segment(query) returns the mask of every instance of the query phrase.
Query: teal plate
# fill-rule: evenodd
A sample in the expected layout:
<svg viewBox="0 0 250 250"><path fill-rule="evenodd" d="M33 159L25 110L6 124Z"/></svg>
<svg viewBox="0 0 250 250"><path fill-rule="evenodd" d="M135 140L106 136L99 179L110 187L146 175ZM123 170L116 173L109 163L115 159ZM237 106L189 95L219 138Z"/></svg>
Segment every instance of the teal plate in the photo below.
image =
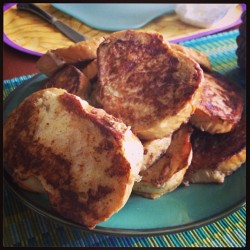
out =
<svg viewBox="0 0 250 250"><path fill-rule="evenodd" d="M245 164L234 173L226 178L224 184L192 184L188 187L181 186L172 192L164 195L155 200L145 198L132 194L124 207L105 222L98 224L92 232L105 234L126 235L140 236L147 235L153 235L169 233L174 233L199 227L212 222L230 214L238 209L245 204L246 194L246 168ZM89 231L86 227L72 222L63 218L51 208L47 196L22 190L13 183L9 175L5 173L5 182L7 187L29 207L44 216L66 225L82 229L82 230ZM26 97L35 91L41 88L47 78L42 74L38 74L25 82L14 90L7 98L3 107L3 120L5 120L8 114Z"/></svg>
<svg viewBox="0 0 250 250"><path fill-rule="evenodd" d="M174 12L175 4L160 4L158 3L152 4L153 3L145 4L140 3L138 4L132 3L134 4L110 3L112 4L107 3L99 4L95 3L89 4L91 3L73 3L75 4L67 3L53 3L52 6L70 15L88 25L94 28L102 30L113 31L121 30L126 29L134 29L139 28L143 26L155 18L168 13Z"/></svg>

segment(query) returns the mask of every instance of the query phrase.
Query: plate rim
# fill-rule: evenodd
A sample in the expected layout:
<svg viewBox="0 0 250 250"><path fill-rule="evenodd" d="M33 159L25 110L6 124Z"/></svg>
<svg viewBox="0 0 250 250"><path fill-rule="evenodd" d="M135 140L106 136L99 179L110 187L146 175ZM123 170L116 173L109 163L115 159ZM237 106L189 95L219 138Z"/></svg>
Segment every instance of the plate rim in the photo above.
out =
<svg viewBox="0 0 250 250"><path fill-rule="evenodd" d="M21 46L13 42L7 35L3 30L3 41L8 45L13 48L22 52L37 56L42 56L43 54L43 53L31 50ZM5 4L3 9L3 13L15 5L17 4L15 3L8 3L6 4Z"/></svg>
<svg viewBox="0 0 250 250"><path fill-rule="evenodd" d="M14 187L8 179L10 176L6 179L6 174L8 175L4 169L4 184L7 184L7 189L13 193L19 200L21 202L28 208L42 216L47 219L50 219L56 222L69 227L79 229L91 233L98 233L107 235L138 236L153 236L166 234L179 233L185 231L192 230L206 225L217 221L224 218L229 215L236 211L242 207L246 204L246 199L244 198L240 200L234 205L230 207L225 210L205 219L199 220L195 222L185 224L178 226L165 227L157 229L130 229L114 228L102 227L97 225L95 229L89 229L83 225L77 224L57 215L50 214L49 212L44 211L38 207L29 200L21 195L19 190L23 191L18 186Z"/></svg>
<svg viewBox="0 0 250 250"><path fill-rule="evenodd" d="M214 222L223 218L231 214L236 211L242 207L246 204L246 195L239 200L233 205L224 210L206 218L198 220L194 222L188 223L181 225L150 229L131 229L115 228L103 227L98 225L93 229L89 229L83 225L77 224L68 220L64 218L59 215L50 214L35 205L29 200L24 197L22 197L18 190L23 190L16 185L17 190L13 187L14 183L13 184L6 178L6 174L9 175L4 169L3 171L3 177L4 183L3 187L7 186L8 190L9 190L27 207L46 218L50 219L56 222L69 227L73 227L84 231L90 233L98 233L107 235L126 236L153 236L167 234L178 233L198 228ZM34 83L32 82L40 78L41 82L46 80L47 76L41 73L39 73L26 80L12 91L9 94L5 99L3 103L3 113L6 108L11 101L15 96L18 91L23 88L27 88ZM9 176L10 180L12 178Z"/></svg>

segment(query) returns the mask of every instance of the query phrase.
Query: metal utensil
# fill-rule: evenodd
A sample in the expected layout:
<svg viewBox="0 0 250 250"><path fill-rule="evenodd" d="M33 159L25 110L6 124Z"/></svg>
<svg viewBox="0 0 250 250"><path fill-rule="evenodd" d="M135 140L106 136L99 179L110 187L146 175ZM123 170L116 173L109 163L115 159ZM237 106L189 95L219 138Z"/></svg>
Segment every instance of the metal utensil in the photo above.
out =
<svg viewBox="0 0 250 250"><path fill-rule="evenodd" d="M34 4L30 3L17 3L17 9L29 11L39 16L51 24L57 29L70 39L75 42L78 42L83 41L88 39L87 37L81 34L64 23L51 15Z"/></svg>

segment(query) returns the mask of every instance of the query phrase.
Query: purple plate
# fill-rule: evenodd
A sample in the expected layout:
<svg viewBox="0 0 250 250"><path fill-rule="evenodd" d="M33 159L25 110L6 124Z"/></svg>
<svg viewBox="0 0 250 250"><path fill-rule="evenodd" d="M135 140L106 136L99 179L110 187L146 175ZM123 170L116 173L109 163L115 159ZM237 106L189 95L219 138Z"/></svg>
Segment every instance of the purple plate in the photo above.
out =
<svg viewBox="0 0 250 250"><path fill-rule="evenodd" d="M15 49L16 49L25 53L31 54L33 55L40 56L44 54L39 52L38 52L27 49L15 43L10 39L9 39L7 35L3 32L3 41L7 44ZM3 12L4 12L16 4L17 3L9 3L4 5Z"/></svg>
<svg viewBox="0 0 250 250"><path fill-rule="evenodd" d="M169 40L169 42L177 43L205 36L223 31L234 27L240 24L241 22L241 18L235 21L235 22L223 27L206 31L202 31L193 35L188 36L176 39ZM44 54L43 53L27 49L15 43L10 39L9 39L7 35L3 32L3 38L4 42L15 49L16 49L25 53L31 54L36 56L40 56ZM17 3L9 3L4 5L3 12L4 12ZM242 12L247 9L245 4L241 4Z"/></svg>

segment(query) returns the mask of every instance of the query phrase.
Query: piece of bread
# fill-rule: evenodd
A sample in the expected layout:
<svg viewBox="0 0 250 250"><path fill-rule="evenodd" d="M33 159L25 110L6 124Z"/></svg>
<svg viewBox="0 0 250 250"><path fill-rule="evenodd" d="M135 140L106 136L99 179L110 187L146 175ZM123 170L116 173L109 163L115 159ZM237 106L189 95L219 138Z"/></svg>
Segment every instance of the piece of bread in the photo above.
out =
<svg viewBox="0 0 250 250"><path fill-rule="evenodd" d="M89 79L90 85L89 85L90 87L88 92L88 96L87 101L93 106L99 108L100 108L103 106L97 101L96 97L96 93L98 90L98 75L97 60L95 59L84 68L82 70L83 74Z"/></svg>
<svg viewBox="0 0 250 250"><path fill-rule="evenodd" d="M51 76L46 83L44 87L47 88L51 88L51 87L64 89L68 92L72 94L76 95L82 98L83 99L87 100L89 95L90 87L91 84L89 79L78 69L75 66L71 65L65 65L65 66Z"/></svg>
<svg viewBox="0 0 250 250"><path fill-rule="evenodd" d="M96 51L99 45L104 39L103 37L95 37L90 39L89 39L64 48L59 48L54 50L50 50L45 54L40 57L36 64L37 68L40 72L50 76L66 64L76 64L77 68L79 68L79 65L82 64L86 65L94 59L96 58Z"/></svg>
<svg viewBox="0 0 250 250"><path fill-rule="evenodd" d="M89 63L82 68L80 64L75 66L70 64L66 64L60 68L54 73L49 77L44 86L46 88L50 88L52 87L65 89L68 93L74 94L89 102L92 106L99 107L95 100L94 95L95 88L97 84L97 77L98 73L97 70L96 59L95 59Z"/></svg>
<svg viewBox="0 0 250 250"><path fill-rule="evenodd" d="M241 88L237 85L231 82L224 76L216 72L208 73L204 73L204 78L203 87L201 97L199 102L194 113L191 117L190 122L202 131L206 131L213 134L216 133L225 133L230 131L240 119L242 114L243 108L243 96Z"/></svg>
<svg viewBox="0 0 250 250"><path fill-rule="evenodd" d="M178 130L174 132L172 138L171 143L165 154L149 168L145 170L140 172L141 177L141 181L134 184L133 191L134 192L142 196L153 199L158 198L164 194L172 191L178 187L182 182L185 174L191 162L192 156L192 149L191 145L190 138L192 131L192 127L188 124L183 124Z"/></svg>
<svg viewBox="0 0 250 250"><path fill-rule="evenodd" d="M94 60L90 62L87 66L82 69L83 74L90 80L95 80L93 79L97 78L98 74L97 64L97 60L95 58Z"/></svg>
<svg viewBox="0 0 250 250"><path fill-rule="evenodd" d="M64 89L50 88L35 92L26 98L8 117L4 123L3 138L4 164L7 171L18 185L29 190L47 192L52 207L65 218L93 229L96 224L106 220L123 207L131 194L132 188L140 170L143 158L143 147L140 141L126 125L103 110L94 108L85 101L78 97L68 93Z"/></svg>
<svg viewBox="0 0 250 250"><path fill-rule="evenodd" d="M200 64L201 67L204 71L209 72L212 70L210 60L208 56L204 53L196 50L192 48L187 47L179 44L175 44L171 43L171 46L173 49L183 53L189 57L193 59Z"/></svg>
<svg viewBox="0 0 250 250"><path fill-rule="evenodd" d="M200 96L200 84L203 80L203 72L198 63L183 54L172 49L169 43L165 42L161 34L155 33L139 31L127 30L113 33L108 37L99 46L97 52L98 75L100 86L97 98L105 110L107 112L122 120L126 124L131 126L133 131L139 138L148 140L157 139L170 136L183 122L186 122L194 111Z"/></svg>
<svg viewBox="0 0 250 250"><path fill-rule="evenodd" d="M212 134L195 129L191 137L191 141L193 150L193 158L190 166L186 173L184 178L185 182L198 183L223 183L226 176L230 175L240 167L246 160L246 126L245 115L243 115L241 120L232 131L222 134Z"/></svg>
<svg viewBox="0 0 250 250"><path fill-rule="evenodd" d="M141 170L145 170L147 169L155 163L167 150L171 142L171 137L173 136L168 136L170 137L165 137L161 139L157 139L148 141L144 141L142 142L144 150L144 156Z"/></svg>

